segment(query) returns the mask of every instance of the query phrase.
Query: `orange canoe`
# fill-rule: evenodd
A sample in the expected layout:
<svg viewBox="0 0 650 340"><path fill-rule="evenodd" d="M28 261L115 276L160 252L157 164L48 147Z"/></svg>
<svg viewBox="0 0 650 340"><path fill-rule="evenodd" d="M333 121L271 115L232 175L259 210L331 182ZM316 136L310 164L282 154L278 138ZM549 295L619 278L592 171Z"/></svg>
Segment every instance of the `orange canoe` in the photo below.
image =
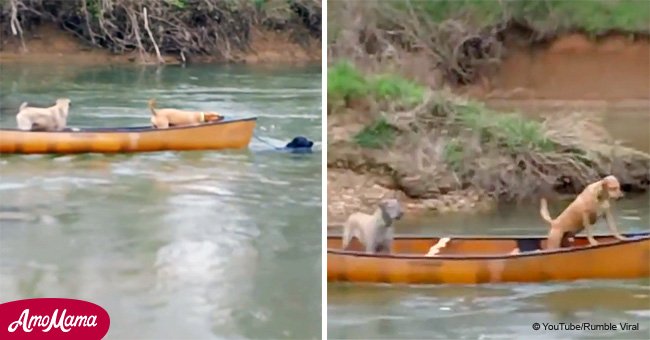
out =
<svg viewBox="0 0 650 340"><path fill-rule="evenodd" d="M85 153L116 153L203 150L238 149L247 147L252 137L256 122L256 118L249 119L227 120L190 126L173 127L165 129L156 129L149 126L143 127L109 128L84 128L53 132L24 131L13 129L0 129L0 154L62 154Z"/></svg>
<svg viewBox="0 0 650 340"><path fill-rule="evenodd" d="M341 250L341 236L328 236L327 269L328 281L339 281L402 284L468 284L510 282L535 282L559 280L650 278L650 233L629 234L630 240L620 241L610 236L597 236L598 245L590 245L585 237L575 237L575 246L552 251L524 251L518 254L508 254L514 249L538 249L545 244L545 237L540 236L490 237L452 237L438 255L431 257L424 256L439 239L438 237L395 237L392 254L365 254L359 242L355 238L346 251Z"/></svg>

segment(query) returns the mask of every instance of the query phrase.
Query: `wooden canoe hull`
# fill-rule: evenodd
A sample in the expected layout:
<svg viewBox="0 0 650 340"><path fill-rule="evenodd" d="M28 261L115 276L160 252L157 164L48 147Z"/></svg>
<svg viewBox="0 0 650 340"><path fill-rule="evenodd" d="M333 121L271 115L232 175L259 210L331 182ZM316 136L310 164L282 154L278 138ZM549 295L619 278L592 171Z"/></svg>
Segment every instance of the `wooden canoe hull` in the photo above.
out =
<svg viewBox="0 0 650 340"><path fill-rule="evenodd" d="M247 119L228 120L192 126L173 127L166 129L154 129L150 127L110 128L90 128L77 131L43 132L8 129L0 129L0 154L63 154L86 153L122 153L168 151L213 150L246 148L250 142L256 123L256 117Z"/></svg>
<svg viewBox="0 0 650 340"><path fill-rule="evenodd" d="M388 255L364 254L355 238L350 250L341 251L341 236L329 236L327 262L328 281L404 284L469 284L511 282L533 282L590 279L626 279L650 277L650 233L636 234L631 240L621 242L610 236L597 236L598 245L590 246L585 237L576 237L576 247L550 251L535 251L512 255L507 254L522 240L544 243L544 237L452 237L439 256L425 257L427 250L439 240L435 237L400 237L393 240L394 254Z"/></svg>

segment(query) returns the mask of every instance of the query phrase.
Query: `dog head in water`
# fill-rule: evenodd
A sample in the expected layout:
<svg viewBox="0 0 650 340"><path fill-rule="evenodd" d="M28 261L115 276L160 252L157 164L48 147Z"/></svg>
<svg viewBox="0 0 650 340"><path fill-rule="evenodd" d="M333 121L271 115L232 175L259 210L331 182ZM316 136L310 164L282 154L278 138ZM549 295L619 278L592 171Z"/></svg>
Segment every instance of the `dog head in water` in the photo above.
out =
<svg viewBox="0 0 650 340"><path fill-rule="evenodd" d="M291 142L290 142L284 147L287 149L293 151L311 151L311 149L314 143L308 139L304 137L300 136L293 138Z"/></svg>

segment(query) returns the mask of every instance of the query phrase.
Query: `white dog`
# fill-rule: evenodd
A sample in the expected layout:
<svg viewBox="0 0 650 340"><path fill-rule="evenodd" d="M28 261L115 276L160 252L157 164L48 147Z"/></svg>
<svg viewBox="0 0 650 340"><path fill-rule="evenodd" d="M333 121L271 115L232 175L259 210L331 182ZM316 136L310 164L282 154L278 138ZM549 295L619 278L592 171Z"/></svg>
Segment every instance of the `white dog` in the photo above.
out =
<svg viewBox="0 0 650 340"><path fill-rule="evenodd" d="M19 130L46 131L61 131L66 127L69 108L70 106L70 100L66 98L59 98L53 106L45 108L29 107L26 101L20 106L18 114L16 116L17 125Z"/></svg>

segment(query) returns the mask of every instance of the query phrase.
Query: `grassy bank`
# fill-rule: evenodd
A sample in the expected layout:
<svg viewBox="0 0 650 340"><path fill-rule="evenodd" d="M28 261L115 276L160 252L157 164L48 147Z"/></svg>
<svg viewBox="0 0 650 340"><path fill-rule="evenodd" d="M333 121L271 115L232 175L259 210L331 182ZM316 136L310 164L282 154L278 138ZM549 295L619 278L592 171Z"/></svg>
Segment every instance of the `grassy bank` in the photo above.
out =
<svg viewBox="0 0 650 340"><path fill-rule="evenodd" d="M25 42L33 31L44 24L53 25L59 29L73 34L87 46L103 49L115 54L140 53L141 60L153 56L154 61L162 62L165 55L172 55L183 61L199 56L214 56L216 60L236 61L241 54L250 51L252 41L260 31L282 33L295 45L287 48L307 48L315 44L309 44L313 40L319 40L321 35L321 0L239 0L227 1L161 0L148 2L113 0L48 1L38 0L1 0L0 5L0 41L7 42L12 38L19 40L23 51L28 50Z"/></svg>
<svg viewBox="0 0 650 340"><path fill-rule="evenodd" d="M353 115L365 122L343 141L332 140L336 145L328 148L328 165L332 167L347 168L389 177L392 182L389 186L398 188L411 197L425 199L468 188L476 188L495 198L506 201L534 198L555 192L574 193L601 176L613 173L621 179L627 189L647 190L649 180L650 156L615 145L598 121L591 117L577 114L554 120L531 120L515 113L494 112L479 102L459 97L446 90L432 91L419 84L396 75L382 74L365 74L346 60L335 64L328 71L328 99L332 104L329 120L335 125L345 125L346 117ZM365 110L354 106L360 101L368 103Z"/></svg>

